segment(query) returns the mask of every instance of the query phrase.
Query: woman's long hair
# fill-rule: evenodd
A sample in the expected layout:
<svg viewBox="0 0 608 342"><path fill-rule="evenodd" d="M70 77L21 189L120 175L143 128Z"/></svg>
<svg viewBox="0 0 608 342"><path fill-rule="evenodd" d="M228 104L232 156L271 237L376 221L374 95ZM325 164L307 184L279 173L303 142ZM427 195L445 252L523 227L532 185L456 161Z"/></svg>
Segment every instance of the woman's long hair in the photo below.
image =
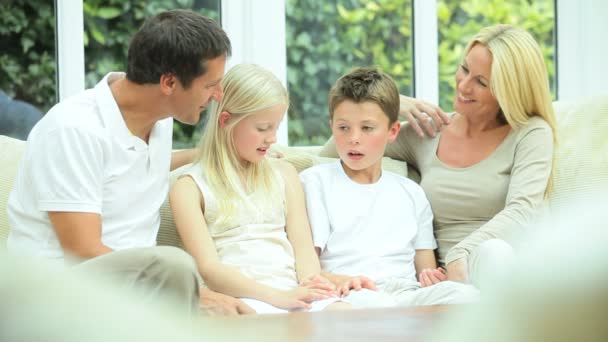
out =
<svg viewBox="0 0 608 342"><path fill-rule="evenodd" d="M530 117L535 116L541 117L552 129L554 145L557 145L557 128L550 90L547 69L540 47L534 38L524 29L511 25L499 24L482 29L472 40L467 47L464 54L466 56L475 44L481 44L490 50L492 58L490 88L498 103L505 121L513 128L517 129L527 124ZM546 195L553 189L553 171L555 167L555 159L545 194Z"/></svg>

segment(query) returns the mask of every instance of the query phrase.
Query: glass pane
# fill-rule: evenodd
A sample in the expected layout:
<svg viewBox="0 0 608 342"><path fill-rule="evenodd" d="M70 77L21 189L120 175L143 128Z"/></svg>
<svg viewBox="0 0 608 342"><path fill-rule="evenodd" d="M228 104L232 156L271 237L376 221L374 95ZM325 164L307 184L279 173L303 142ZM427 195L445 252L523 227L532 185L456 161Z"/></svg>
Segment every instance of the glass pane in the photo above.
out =
<svg viewBox="0 0 608 342"><path fill-rule="evenodd" d="M126 71L127 52L130 39L136 31L143 23L145 19L166 10L182 8L194 10L219 22L220 0L135 0L131 1L115 0L88 0L83 3L85 33L84 31L86 87L92 87L110 71ZM199 127L187 125L174 121L174 148L184 148L196 145L200 131Z"/></svg>
<svg viewBox="0 0 608 342"><path fill-rule="evenodd" d="M470 39L483 27L499 23L511 24L519 26L530 32L539 43L544 55L548 70L553 98L556 99L555 26L555 15L554 0L492 0L488 1L472 0L459 1L449 0L438 0L439 72L439 86L440 106L447 111L452 111L455 91L455 72L461 60L463 51Z"/></svg>
<svg viewBox="0 0 608 342"><path fill-rule="evenodd" d="M291 102L289 110L289 145L322 145L330 135L328 120L327 95L331 86L337 78L354 67L376 65L393 77L398 84L401 94L412 94L413 66L411 31L411 0L286 0L287 76Z"/></svg>
<svg viewBox="0 0 608 342"><path fill-rule="evenodd" d="M21 1L3 1L0 7L0 134L24 140L33 126L56 101L56 70L55 47L55 10L53 1L43 0L25 0Z"/></svg>

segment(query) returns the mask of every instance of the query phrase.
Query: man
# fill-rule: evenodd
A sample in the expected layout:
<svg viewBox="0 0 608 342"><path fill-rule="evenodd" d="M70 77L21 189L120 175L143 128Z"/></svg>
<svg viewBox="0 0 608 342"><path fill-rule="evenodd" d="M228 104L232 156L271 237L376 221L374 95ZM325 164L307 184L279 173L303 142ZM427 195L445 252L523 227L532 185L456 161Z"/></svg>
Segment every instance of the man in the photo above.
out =
<svg viewBox="0 0 608 342"><path fill-rule="evenodd" d="M124 286L137 288L144 300L168 295L188 311L198 310L199 292L193 260L180 249L168 247L154 247L160 222L160 207L169 191L168 172L192 160L192 151L171 153L173 119L189 124L196 124L210 100L220 101L222 94L221 82L227 57L231 54L230 42L225 33L214 21L190 11L176 10L161 13L147 21L134 36L129 47L127 73L109 73L95 87L55 105L33 129L28 139L25 153L7 208L11 230L7 244L9 250L52 260L59 264L84 260L77 268L114 277ZM230 313L247 312L248 308L238 300L202 289L200 296L201 305Z"/></svg>

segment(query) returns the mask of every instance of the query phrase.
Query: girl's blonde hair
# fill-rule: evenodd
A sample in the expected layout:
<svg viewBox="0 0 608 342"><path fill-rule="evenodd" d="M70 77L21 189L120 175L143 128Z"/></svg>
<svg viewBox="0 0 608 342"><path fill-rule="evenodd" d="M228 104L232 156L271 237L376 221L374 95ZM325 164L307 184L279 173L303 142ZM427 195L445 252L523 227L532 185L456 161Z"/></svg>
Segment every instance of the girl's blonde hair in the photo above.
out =
<svg viewBox="0 0 608 342"><path fill-rule="evenodd" d="M511 25L500 24L484 28L472 39L465 50L465 57L473 47L478 44L485 46L492 54L490 89L497 100L500 108L502 117L512 128L517 129L527 124L530 117L538 116L545 120L552 130L554 143L557 144L556 123L552 102L546 65L540 47L534 38L526 30ZM546 195L553 189L553 172L555 164L555 159L553 166L545 194Z"/></svg>
<svg viewBox="0 0 608 342"><path fill-rule="evenodd" d="M241 206L263 213L272 206L276 206L282 195L274 172L266 159L258 163L243 163L235 147L233 134L234 128L239 122L253 113L262 110L278 105L290 105L286 89L276 77L269 71L259 66L251 64L241 64L234 67L227 72L222 82L224 95L221 102L212 104L209 116L200 141L198 160L202 168L203 176L218 201L218 225L226 225L232 217L236 216L237 208L245 209ZM229 112L231 117L224 127L219 127L219 117L222 112Z"/></svg>

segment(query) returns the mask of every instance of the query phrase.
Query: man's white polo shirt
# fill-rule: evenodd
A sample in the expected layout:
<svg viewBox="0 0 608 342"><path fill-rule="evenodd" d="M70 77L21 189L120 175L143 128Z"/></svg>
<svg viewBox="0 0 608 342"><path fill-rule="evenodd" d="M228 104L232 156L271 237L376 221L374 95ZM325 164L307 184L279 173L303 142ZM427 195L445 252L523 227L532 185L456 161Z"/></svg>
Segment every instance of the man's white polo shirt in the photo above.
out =
<svg viewBox="0 0 608 342"><path fill-rule="evenodd" d="M7 244L10 251L63 261L64 254L48 217L48 211L99 213L102 219L102 243L115 250L155 245L156 237L160 223L160 208L168 192L168 175L170 167L173 118L157 121L151 132L148 144L129 132L109 87L112 82L123 77L123 73L110 73L92 89L87 90L54 106L31 131L13 190L10 195L7 207L10 226L10 232ZM91 229L83 226L79 229Z"/></svg>

